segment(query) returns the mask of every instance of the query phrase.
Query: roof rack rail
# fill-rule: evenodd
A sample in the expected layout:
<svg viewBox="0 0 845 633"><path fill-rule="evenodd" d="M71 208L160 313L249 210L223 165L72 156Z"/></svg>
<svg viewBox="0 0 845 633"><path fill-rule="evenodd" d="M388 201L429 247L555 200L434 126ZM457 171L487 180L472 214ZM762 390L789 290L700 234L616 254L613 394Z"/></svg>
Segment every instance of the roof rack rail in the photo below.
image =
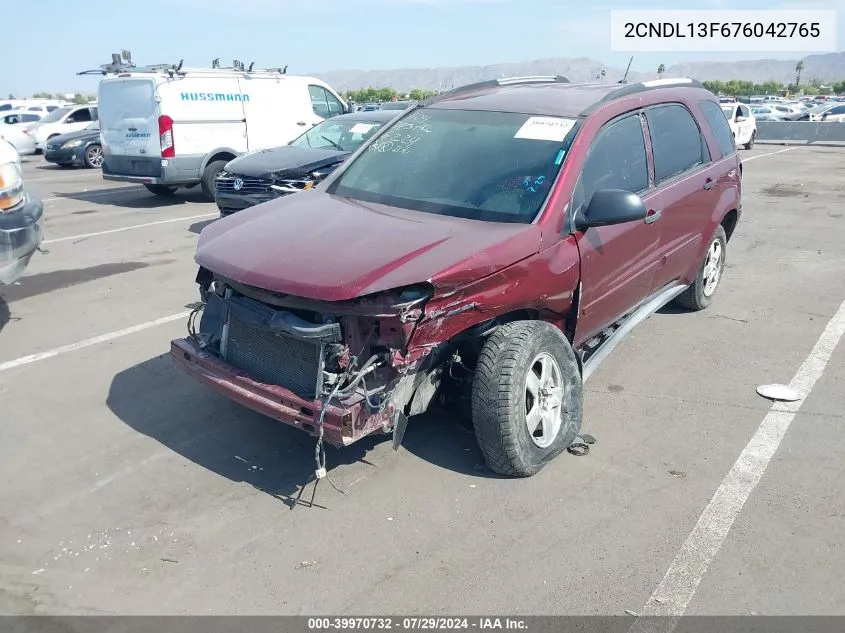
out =
<svg viewBox="0 0 845 633"><path fill-rule="evenodd" d="M626 96L657 89L684 86L698 88L704 88L703 84L699 81L688 77L677 77L643 81L629 84L620 84L618 89L608 92L604 97L581 112L582 117L594 111L602 105L610 101Z"/></svg>
<svg viewBox="0 0 845 633"><path fill-rule="evenodd" d="M100 65L99 69L92 69L79 72L76 75L103 75L129 73L167 73L172 77L176 75L184 76L188 70L183 69L184 59L175 64L155 64L144 66L137 66L132 61L130 51L124 50L119 53L112 54L112 63ZM255 62L251 62L247 68L245 64L238 60L233 60L233 66L226 68L220 68L219 58L215 58L212 62L211 68L206 70L223 70L250 73L261 73L286 74L288 66L264 69L254 69Z"/></svg>
<svg viewBox="0 0 845 633"><path fill-rule="evenodd" d="M443 99L474 91L501 86L525 85L543 83L570 83L569 79L560 75L536 76L523 76L500 78L473 83L458 87L430 98L424 103L428 104L435 103Z"/></svg>

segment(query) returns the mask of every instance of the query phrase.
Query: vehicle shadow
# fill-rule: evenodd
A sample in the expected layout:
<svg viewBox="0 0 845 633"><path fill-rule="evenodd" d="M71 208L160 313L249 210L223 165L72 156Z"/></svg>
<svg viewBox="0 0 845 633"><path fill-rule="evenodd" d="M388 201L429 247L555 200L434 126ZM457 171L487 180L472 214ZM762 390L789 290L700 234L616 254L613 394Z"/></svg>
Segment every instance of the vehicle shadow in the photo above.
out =
<svg viewBox="0 0 845 633"><path fill-rule="evenodd" d="M10 322L12 318L10 309L8 303L4 300L4 296L0 293L0 333L9 322Z"/></svg>
<svg viewBox="0 0 845 633"><path fill-rule="evenodd" d="M201 221L191 224L188 229L191 232L198 235L201 233L204 228L215 222L219 218L213 218Z"/></svg>
<svg viewBox="0 0 845 633"><path fill-rule="evenodd" d="M55 193L54 197L63 199L79 201L97 205L139 209L145 209L171 207L189 204L207 204L208 202L199 188L183 191L177 191L173 196L158 196L138 187L131 186L108 189L100 189L87 192L71 193ZM127 195L131 193L138 194L133 196ZM116 195L106 195L112 193Z"/></svg>
<svg viewBox="0 0 845 633"><path fill-rule="evenodd" d="M182 373L165 353L119 372L112 380L106 402L109 409L128 426L196 464L234 482L245 483L279 500L292 509L300 505L309 505L315 467L315 439L308 434L253 412L217 394ZM476 477L499 477L486 470L473 433L444 414L434 413L415 417L410 421L400 451L404 450L437 466ZM362 463L375 467L393 453L391 435L377 434L344 448L326 447L326 461L330 475L336 468L356 463ZM314 507L322 507L319 492Z"/></svg>
<svg viewBox="0 0 845 633"><path fill-rule="evenodd" d="M673 302L670 302L656 311L656 314L665 315L670 315L687 314L691 311L678 305Z"/></svg>

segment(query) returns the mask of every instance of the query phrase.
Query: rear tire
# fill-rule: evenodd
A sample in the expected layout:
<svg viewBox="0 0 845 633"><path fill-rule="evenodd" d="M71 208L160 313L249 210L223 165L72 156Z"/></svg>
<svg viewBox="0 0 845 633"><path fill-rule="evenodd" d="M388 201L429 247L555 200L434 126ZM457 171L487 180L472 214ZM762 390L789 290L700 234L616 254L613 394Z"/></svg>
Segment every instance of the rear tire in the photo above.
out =
<svg viewBox="0 0 845 633"><path fill-rule="evenodd" d="M702 310L710 306L714 295L722 278L726 263L726 252L727 238L724 228L720 225L716 230L708 245L705 255L697 273L695 280L675 301L678 305L690 310L697 311Z"/></svg>
<svg viewBox="0 0 845 633"><path fill-rule="evenodd" d="M213 202L215 201L215 181L218 175L223 169L228 161L214 161L207 165L203 173L201 184L202 191L207 200Z"/></svg>
<svg viewBox="0 0 845 633"><path fill-rule="evenodd" d="M756 137L756 129L752 134L749 140L744 146L745 150L750 150L753 148Z"/></svg>
<svg viewBox="0 0 845 633"><path fill-rule="evenodd" d="M152 193L158 196L167 197L172 196L176 193L176 188L162 185L152 184L145 184L144 186Z"/></svg>
<svg viewBox="0 0 845 633"><path fill-rule="evenodd" d="M472 387L472 416L476 437L488 467L497 474L516 477L531 477L572 444L581 428L583 381L575 355L567 339L557 328L543 321L515 321L502 326L488 337L481 350Z"/></svg>

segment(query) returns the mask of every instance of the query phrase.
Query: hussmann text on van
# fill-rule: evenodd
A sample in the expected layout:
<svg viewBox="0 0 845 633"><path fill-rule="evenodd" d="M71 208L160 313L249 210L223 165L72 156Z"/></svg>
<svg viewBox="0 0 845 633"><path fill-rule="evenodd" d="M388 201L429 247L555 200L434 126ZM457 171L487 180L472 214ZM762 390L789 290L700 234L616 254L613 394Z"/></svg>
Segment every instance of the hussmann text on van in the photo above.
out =
<svg viewBox="0 0 845 633"><path fill-rule="evenodd" d="M181 100L185 101L189 100L193 101L197 100L204 101L241 101L245 102L250 100L249 94L231 93L214 93L192 92L182 92L180 95Z"/></svg>

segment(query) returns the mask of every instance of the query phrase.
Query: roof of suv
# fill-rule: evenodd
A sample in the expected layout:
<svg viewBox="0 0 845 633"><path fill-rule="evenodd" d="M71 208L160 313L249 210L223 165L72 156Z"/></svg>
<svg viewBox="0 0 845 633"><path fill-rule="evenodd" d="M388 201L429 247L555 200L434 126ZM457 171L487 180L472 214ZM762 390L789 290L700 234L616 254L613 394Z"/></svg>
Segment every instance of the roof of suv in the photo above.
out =
<svg viewBox="0 0 845 633"><path fill-rule="evenodd" d="M528 114L569 117L586 116L601 104L641 92L659 89L697 88L704 89L700 82L688 78L666 79L628 84L604 83L570 83L563 77L550 78L518 78L488 81L461 87L430 99L426 105L437 108L516 112Z"/></svg>

